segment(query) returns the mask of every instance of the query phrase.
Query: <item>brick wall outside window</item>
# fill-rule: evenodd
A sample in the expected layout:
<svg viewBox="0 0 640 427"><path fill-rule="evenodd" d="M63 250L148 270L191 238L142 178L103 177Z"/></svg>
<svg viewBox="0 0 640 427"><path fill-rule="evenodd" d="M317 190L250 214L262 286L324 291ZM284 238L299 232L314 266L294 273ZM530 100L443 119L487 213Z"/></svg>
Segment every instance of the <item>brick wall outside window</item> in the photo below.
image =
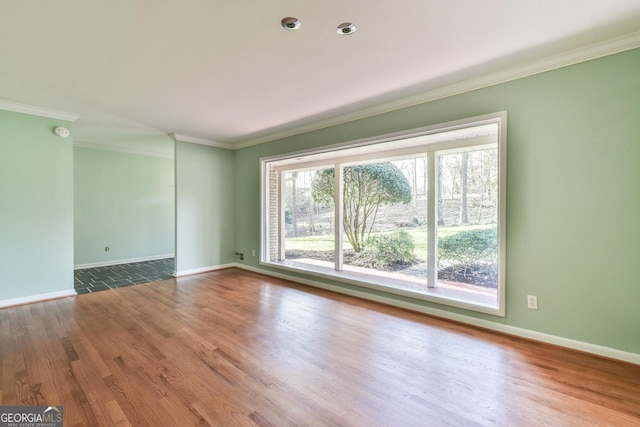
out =
<svg viewBox="0 0 640 427"><path fill-rule="evenodd" d="M269 232L270 236L269 243L269 261L278 261L279 231L279 202L278 198L279 176L279 172L275 171L271 171L270 174L269 197Z"/></svg>

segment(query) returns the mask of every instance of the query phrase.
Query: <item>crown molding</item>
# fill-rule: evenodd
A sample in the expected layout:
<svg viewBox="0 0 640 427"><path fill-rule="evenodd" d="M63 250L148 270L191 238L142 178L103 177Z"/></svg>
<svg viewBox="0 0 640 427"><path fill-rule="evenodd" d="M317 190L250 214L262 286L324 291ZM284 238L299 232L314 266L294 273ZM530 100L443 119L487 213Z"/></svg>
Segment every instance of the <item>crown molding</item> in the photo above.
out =
<svg viewBox="0 0 640 427"><path fill-rule="evenodd" d="M168 158L172 158L174 157L173 153L165 153L157 151L137 149L133 148L111 145L99 144L82 141L74 141L73 146L75 147L91 149L104 151L119 152L129 154L141 155L155 157Z"/></svg>
<svg viewBox="0 0 640 427"><path fill-rule="evenodd" d="M73 122L75 122L79 117L79 115L32 105L19 103L11 101L0 99L0 109L15 112L38 116Z"/></svg>
<svg viewBox="0 0 640 427"><path fill-rule="evenodd" d="M407 97L377 105L354 112L323 120L266 136L251 139L232 145L233 149L239 149L326 128L425 103L519 79L611 55L640 47L640 30L630 34L547 57L521 65L512 67L455 83Z"/></svg>
<svg viewBox="0 0 640 427"><path fill-rule="evenodd" d="M237 148L234 145L213 141L182 135L180 134L170 133L169 136L175 141L191 143L210 146L218 148L231 149Z"/></svg>

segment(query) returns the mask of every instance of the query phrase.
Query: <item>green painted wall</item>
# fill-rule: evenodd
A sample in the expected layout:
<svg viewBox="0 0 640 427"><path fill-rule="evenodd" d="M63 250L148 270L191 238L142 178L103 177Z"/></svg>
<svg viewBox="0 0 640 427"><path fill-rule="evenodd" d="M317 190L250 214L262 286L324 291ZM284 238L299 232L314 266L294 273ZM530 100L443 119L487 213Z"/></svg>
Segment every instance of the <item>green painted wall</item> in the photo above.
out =
<svg viewBox="0 0 640 427"><path fill-rule="evenodd" d="M259 158L465 118L504 110L508 111L507 273L506 318L501 318L428 303L424 305L549 334L640 354L640 283L637 266L640 255L640 49L623 53L361 120L236 151L236 247L245 254L259 247L260 219ZM526 294L538 295L539 311L527 310ZM244 262L257 267L259 258L247 257Z"/></svg>
<svg viewBox="0 0 640 427"><path fill-rule="evenodd" d="M75 266L80 265L170 255L174 253L174 159L136 154L74 147L74 231ZM105 246L111 249L106 253Z"/></svg>
<svg viewBox="0 0 640 427"><path fill-rule="evenodd" d="M234 234L235 220L234 151L177 141L175 148L176 217L176 269L178 273L202 269L228 263L234 262L235 246L235 238Z"/></svg>
<svg viewBox="0 0 640 427"><path fill-rule="evenodd" d="M0 139L0 300L10 299L73 290L73 158L72 137L65 139L55 136L52 131L56 126L64 126L71 130L72 124L65 121L28 115L0 110L0 128L2 132Z"/></svg>

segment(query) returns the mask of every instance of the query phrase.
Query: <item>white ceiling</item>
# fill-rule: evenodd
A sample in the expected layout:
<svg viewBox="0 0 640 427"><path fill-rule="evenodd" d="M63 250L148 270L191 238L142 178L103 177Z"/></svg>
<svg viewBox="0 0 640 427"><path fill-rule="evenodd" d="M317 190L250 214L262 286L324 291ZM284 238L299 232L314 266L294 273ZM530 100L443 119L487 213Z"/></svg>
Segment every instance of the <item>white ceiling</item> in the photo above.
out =
<svg viewBox="0 0 640 427"><path fill-rule="evenodd" d="M349 0L300 1L288 0L255 1L241 0L113 0L107 1L73 0L51 1L23 0L0 0L0 99L71 112L80 116L73 129L76 141L106 145L149 143L155 135L174 133L183 137L229 147L246 146L417 102L423 94L503 70L512 69L610 40L626 40L626 48L639 46L640 0L397 0L393 1ZM284 31L279 21L286 16L295 16L303 23L298 31ZM353 21L358 31L346 36L337 34L337 24Z"/></svg>

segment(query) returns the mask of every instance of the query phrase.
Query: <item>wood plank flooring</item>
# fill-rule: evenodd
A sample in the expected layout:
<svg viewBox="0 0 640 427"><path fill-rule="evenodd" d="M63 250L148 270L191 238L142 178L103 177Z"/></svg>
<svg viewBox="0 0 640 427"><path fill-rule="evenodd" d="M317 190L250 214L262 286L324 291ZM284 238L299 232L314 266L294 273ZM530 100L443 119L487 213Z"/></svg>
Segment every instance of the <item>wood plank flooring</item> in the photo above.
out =
<svg viewBox="0 0 640 427"><path fill-rule="evenodd" d="M64 405L65 426L444 426L640 426L640 367L497 334L236 269L231 269L0 310L0 405Z"/></svg>

